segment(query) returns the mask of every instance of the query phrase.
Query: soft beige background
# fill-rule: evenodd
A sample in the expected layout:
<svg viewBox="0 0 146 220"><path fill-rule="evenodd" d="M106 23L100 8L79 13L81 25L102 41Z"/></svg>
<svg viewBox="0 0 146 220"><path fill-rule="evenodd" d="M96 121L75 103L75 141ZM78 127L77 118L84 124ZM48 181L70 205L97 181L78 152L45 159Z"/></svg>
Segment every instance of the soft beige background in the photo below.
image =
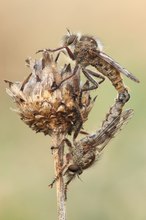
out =
<svg viewBox="0 0 146 220"><path fill-rule="evenodd" d="M130 89L131 93L131 99L125 108L134 108L135 114L132 120L114 140L109 145L101 159L97 164L82 175L82 183L78 178L70 185L68 199L68 219L72 220L76 219L109 220L146 220L146 118L146 104L145 100L146 82L146 0L125 0L121 1L111 0L86 0L75 1L64 0L60 1L16 0L11 1L5 0L0 0L0 7L0 98L1 102L0 135L1 133L0 146L0 220L36 220L57 219L56 208L55 189L49 190L47 186L54 176L53 171L53 163L50 151L51 139L40 134L36 134L24 125L20 120L17 115L9 110L13 105L10 99L5 93L5 85L2 79L17 80L21 80L25 78L29 72L24 64L25 57L34 56L35 51L41 48L58 46L62 35L66 32L67 27L75 32L80 31L98 36L103 42L105 47L105 51L113 57L139 78L141 83L137 84L124 77L125 82ZM107 79L106 82L94 93L98 94L98 99L86 125L87 130L91 132L98 128L110 105L111 106L116 95L115 91Z"/></svg>

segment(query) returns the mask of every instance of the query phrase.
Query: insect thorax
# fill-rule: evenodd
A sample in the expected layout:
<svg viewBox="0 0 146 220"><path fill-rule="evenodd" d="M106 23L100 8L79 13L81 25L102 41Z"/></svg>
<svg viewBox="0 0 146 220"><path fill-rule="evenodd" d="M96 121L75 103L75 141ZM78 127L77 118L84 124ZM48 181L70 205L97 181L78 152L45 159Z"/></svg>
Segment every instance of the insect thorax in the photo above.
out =
<svg viewBox="0 0 146 220"><path fill-rule="evenodd" d="M96 52L97 52L95 48L93 47L92 46L90 43L86 42L78 42L76 45L75 50L74 48L74 53L75 59L77 63L83 65L81 66L85 67L89 65L92 65L93 60L97 59L96 58Z"/></svg>
<svg viewBox="0 0 146 220"><path fill-rule="evenodd" d="M84 146L81 144L82 145L77 145L73 147L72 151L71 155L72 153L72 164L73 166L77 166L81 168L83 170L89 167L94 163L96 154L94 150L96 149L86 149L86 146Z"/></svg>

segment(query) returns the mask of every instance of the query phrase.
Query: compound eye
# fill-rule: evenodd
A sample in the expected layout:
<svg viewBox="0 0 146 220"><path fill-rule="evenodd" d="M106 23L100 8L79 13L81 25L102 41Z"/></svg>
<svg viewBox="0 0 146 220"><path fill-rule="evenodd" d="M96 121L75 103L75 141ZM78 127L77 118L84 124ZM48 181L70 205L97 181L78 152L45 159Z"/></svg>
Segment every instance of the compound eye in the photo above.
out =
<svg viewBox="0 0 146 220"><path fill-rule="evenodd" d="M75 43L75 42L77 38L77 36L75 35L70 35L67 40L67 45L71 45L69 44Z"/></svg>
<svg viewBox="0 0 146 220"><path fill-rule="evenodd" d="M80 169L78 165L75 165L73 164L69 166L68 169L70 171L74 173L77 173Z"/></svg>
<svg viewBox="0 0 146 220"><path fill-rule="evenodd" d="M96 39L95 41L92 37L90 40L90 42L96 46L97 48L98 45L96 41Z"/></svg>

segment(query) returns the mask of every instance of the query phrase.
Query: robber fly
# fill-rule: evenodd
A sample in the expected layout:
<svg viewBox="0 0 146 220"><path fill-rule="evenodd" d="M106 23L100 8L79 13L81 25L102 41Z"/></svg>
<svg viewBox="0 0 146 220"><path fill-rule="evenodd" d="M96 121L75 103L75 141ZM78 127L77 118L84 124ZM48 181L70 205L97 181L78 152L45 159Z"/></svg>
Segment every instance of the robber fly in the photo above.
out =
<svg viewBox="0 0 146 220"><path fill-rule="evenodd" d="M124 68L105 53L102 50L101 42L94 37L86 35L75 34L71 34L69 30L68 29L68 34L64 36L63 41L63 46L59 48L52 50L48 49L46 50L53 51L58 51L63 49L67 49L66 50L68 54L71 59L76 61L76 66L75 71L72 73L75 74L80 65L81 68L83 73L88 79L92 84L90 88L88 88L88 90L92 90L97 88L105 79L105 75L111 81L113 85L118 92L119 96L119 100L126 102L129 100L130 96L127 89L124 84L120 73L122 73L132 80L138 83L139 81L134 75ZM94 72L86 68L86 67L91 65L96 68L99 72L103 74L104 76L103 76L96 72ZM92 76L99 78L100 80L99 82L95 81ZM65 81L63 79L62 83ZM39 52L43 50L38 51Z"/></svg>
<svg viewBox="0 0 146 220"><path fill-rule="evenodd" d="M65 194L67 194L67 188L70 182L77 176L79 177L83 172L85 170L93 165L98 159L103 151L105 147L114 136L120 131L122 126L131 118L133 114L133 110L131 109L122 112L122 108L124 105L117 99L115 103L110 109L110 110L102 124L101 128L94 134L90 135L88 135L80 140L72 144L68 139L63 140L67 144L69 151L70 152L66 154L66 162L61 172L66 177L65 190ZM50 184L51 188L58 178L57 176L52 183Z"/></svg>
<svg viewBox="0 0 146 220"><path fill-rule="evenodd" d="M108 120L107 118L103 123L101 128L96 134L90 135L87 136L76 143L74 143L74 146L69 145L66 140L67 145L68 144L70 152L66 155L67 159L67 163L69 164L66 169L64 174L67 178L67 180L65 186L65 190L67 194L67 187L72 180L77 176L82 175L83 171L92 166L99 158L105 147L109 142L121 129L124 124L128 122L128 120L132 117L133 113L133 109L128 109L130 110L126 110L117 116L115 118L115 114L110 113L108 116Z"/></svg>

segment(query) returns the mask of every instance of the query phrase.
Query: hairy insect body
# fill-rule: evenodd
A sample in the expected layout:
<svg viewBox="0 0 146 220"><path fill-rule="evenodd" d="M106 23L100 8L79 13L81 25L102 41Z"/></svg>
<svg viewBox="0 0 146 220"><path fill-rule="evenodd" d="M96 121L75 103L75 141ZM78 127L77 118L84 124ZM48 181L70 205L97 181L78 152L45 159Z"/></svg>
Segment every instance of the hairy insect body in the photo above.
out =
<svg viewBox="0 0 146 220"><path fill-rule="evenodd" d="M124 68L105 53L102 50L100 42L92 36L84 35L72 34L68 30L68 34L64 36L63 43L61 47L51 50L52 49L47 49L46 51L54 52L59 51L59 52L55 61L57 61L62 50L66 50L70 58L75 61L75 66L72 73L63 78L61 82L57 83L54 87L54 89L62 88L62 84L66 82L72 78L76 75L80 76L79 70L81 69L83 74L85 75L88 80L88 82L84 84L80 91L75 98L79 100L79 108L85 109L84 108L84 99L82 99L82 95L84 95L91 90L97 89L99 85L104 81L106 76L110 80L113 85L118 92L118 97L115 102L115 104L111 107L102 124L100 129L94 134L90 135L89 134L85 137L78 141L76 141L77 134L79 133L83 122L82 117L86 118L87 114L79 114L79 126L77 122L76 126L75 133L73 137L73 144L67 139L62 140L68 145L68 151L65 155L66 160L60 172L66 178L65 189L67 193L67 185L71 182L73 178L80 175L84 170L92 166L98 159L101 153L110 140L114 137L125 123L129 120L133 113L133 110L127 110L122 112L123 107L130 97L129 93L127 89L122 80L121 73L123 74L132 80L138 83L139 81L134 75ZM91 66L99 71L94 72L86 67ZM52 186L59 176L57 176L50 186ZM89 95L89 99L85 99L85 103L91 100ZM97 81L92 77L96 77L98 79ZM37 52L41 52L41 50ZM90 105L89 110L90 112Z"/></svg>
<svg viewBox="0 0 146 220"><path fill-rule="evenodd" d="M130 97L130 96L127 89L124 84L122 79L121 74L122 73L132 80L138 83L139 81L134 75L124 68L110 57L102 51L102 49L101 42L94 37L86 35L81 36L77 34L73 36L69 31L69 35L64 36L64 42L63 46L67 51L70 58L76 61L76 66L80 65L81 69L84 74L93 85L90 88L90 90L98 88L98 85L102 83L104 81L104 77L98 73L86 69L86 67L91 65L91 66L95 67L98 71L109 79L119 94L119 100L124 102L124 103L128 101ZM98 82L97 82L91 77L93 76L101 79L103 79ZM72 51L71 51L69 47L71 47Z"/></svg>
<svg viewBox="0 0 146 220"><path fill-rule="evenodd" d="M86 148L85 146L81 145L80 146L80 142L76 144L75 143L75 147L74 145L70 150L71 158L71 165L68 166L68 170L72 171L73 167L76 167L76 171L74 168L74 173L78 172L78 170L83 171L85 169L86 169L92 165L92 164L95 160L95 148L92 148L92 146L89 152L89 147ZM82 173L81 171L80 175Z"/></svg>
<svg viewBox="0 0 146 220"><path fill-rule="evenodd" d="M68 34L64 36L63 41L63 46L52 50L50 49L46 49L49 51L53 52L58 51L62 51L60 50L65 49L72 60L75 60L76 64L72 75L63 80L62 81L58 86L58 87L62 85L65 81L72 77L76 74L79 67L81 68L83 73L92 85L86 89L86 88L82 89L82 91L93 90L98 88L99 84L100 84L105 80L104 76L106 76L112 83L115 88L118 92L119 96L118 97L119 101L125 103L129 100L130 96L127 89L124 84L122 79L121 74L122 73L129 78L134 81L138 83L139 83L139 81L134 75L124 68L118 63L105 53L102 50L101 42L94 37L92 36L75 34L71 34L69 30L68 29ZM99 71L97 72L93 72L85 67L90 66L90 65L94 67ZM97 82L93 77L94 77L101 79ZM38 52L42 51L43 50L39 50ZM59 56L58 54L57 58L57 60ZM101 74L97 73L100 72Z"/></svg>
<svg viewBox="0 0 146 220"><path fill-rule="evenodd" d="M78 65L79 63L83 69L90 65L94 67L101 73L109 79L118 92L120 94L124 94L125 98L123 101L127 102L130 97L128 91L123 82L123 80L119 71L109 63L100 57L99 54L98 50L91 44L82 42L78 42L76 46L74 52L75 59Z"/></svg>
<svg viewBox="0 0 146 220"><path fill-rule="evenodd" d="M102 124L100 129L94 134L90 135L88 135L77 142L75 142L73 146L70 143L69 148L69 152L67 155L68 158L70 158L65 172L64 175L65 175L67 179L66 184L66 191L68 185L75 177L80 175L86 169L92 166L98 159L103 150L108 143L115 135L119 131L120 131L122 126L126 123L127 123L133 114L133 110L130 109L123 112L122 111L124 104L117 99L114 105L110 108L109 112L106 116L106 117Z"/></svg>
<svg viewBox="0 0 146 220"><path fill-rule="evenodd" d="M78 142L78 145L82 146L84 149L85 150L86 148L86 151L90 149L87 148L93 149L93 150L98 152L99 153L103 150L102 145L104 142L108 140L108 141L114 137L114 135L118 130L119 122L121 118L123 103L116 100L115 104L110 108L109 112L106 116L105 120L102 123L101 127L95 134L89 135L82 139Z"/></svg>
<svg viewBox="0 0 146 220"><path fill-rule="evenodd" d="M70 153L69 152L66 156L70 158L70 161L64 173L65 177L66 175L65 191L66 199L67 197L67 188L70 182L77 176L81 175L84 170L92 166L92 164L94 164L97 159L97 155L96 154L95 149L84 148L83 145L81 145L75 144L77 145L73 146L69 149Z"/></svg>
<svg viewBox="0 0 146 220"><path fill-rule="evenodd" d="M119 93L124 93L126 90L128 94L128 92L123 83L123 81L120 75L120 72L119 72L109 64L106 63L106 61L104 61L100 58L96 58L92 63L92 65L96 67L96 68L100 73L101 71L103 75L109 78L110 82L111 81L113 85Z"/></svg>

